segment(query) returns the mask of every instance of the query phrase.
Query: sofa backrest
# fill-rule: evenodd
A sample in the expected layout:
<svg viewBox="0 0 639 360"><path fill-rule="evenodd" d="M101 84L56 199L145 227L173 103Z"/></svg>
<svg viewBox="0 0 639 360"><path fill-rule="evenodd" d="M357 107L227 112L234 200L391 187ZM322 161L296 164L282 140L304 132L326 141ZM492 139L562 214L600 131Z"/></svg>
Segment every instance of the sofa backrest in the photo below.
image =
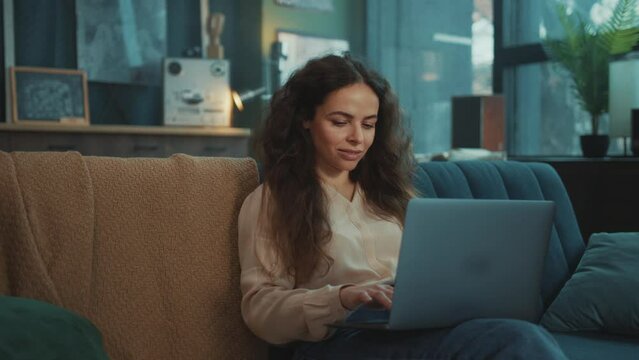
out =
<svg viewBox="0 0 639 360"><path fill-rule="evenodd" d="M584 244L569 197L560 178L554 169L547 164L510 161L460 161L456 162L422 162L416 171L415 184L422 197L457 198L512 199L545 200L555 201L556 212L545 264L542 286L542 297L545 308L549 305L573 272L584 250Z"/></svg>
<svg viewBox="0 0 639 360"><path fill-rule="evenodd" d="M204 158L176 155L168 159L84 157L77 153L0 153L0 233L3 239L0 255L4 254L6 266L0 275L0 291L3 285L10 295L35 298L68 308L89 318L102 332L106 348L112 359L193 359L266 358L266 345L252 335L244 325L240 314L239 263L237 253L237 217L243 200L258 184L256 164L250 159Z"/></svg>

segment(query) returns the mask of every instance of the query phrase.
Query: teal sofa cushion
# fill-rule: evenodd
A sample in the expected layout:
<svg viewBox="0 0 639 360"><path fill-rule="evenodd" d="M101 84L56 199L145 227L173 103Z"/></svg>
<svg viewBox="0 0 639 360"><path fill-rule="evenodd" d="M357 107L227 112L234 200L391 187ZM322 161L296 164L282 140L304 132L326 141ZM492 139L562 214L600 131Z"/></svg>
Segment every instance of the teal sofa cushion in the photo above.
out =
<svg viewBox="0 0 639 360"><path fill-rule="evenodd" d="M639 352L639 338L610 335L599 332L576 332L574 333L552 333L564 353L569 359L590 360L612 359L616 360L631 359L636 359Z"/></svg>
<svg viewBox="0 0 639 360"><path fill-rule="evenodd" d="M577 331L601 331L609 333L632 335L639 335L639 233L599 233L591 236L585 252L575 272L542 317L541 324L552 331L568 332Z"/></svg>
<svg viewBox="0 0 639 360"><path fill-rule="evenodd" d="M546 307L550 306L575 270L584 252L584 244L568 194L557 172L549 164L511 161L481 161L435 162L422 162L414 175L413 181L421 196L451 198L541 199L554 201L557 207L545 267L542 286L542 298ZM596 359L636 359L639 352L639 336L617 336L598 331L593 333L574 332L570 333L552 333L569 359L585 360Z"/></svg>
<svg viewBox="0 0 639 360"><path fill-rule="evenodd" d="M25 359L71 360L75 359L92 360L105 360L109 358L103 348L101 335L95 326L88 320L70 311L44 302L23 298L4 296L0 296L0 359L20 360Z"/></svg>
<svg viewBox="0 0 639 360"><path fill-rule="evenodd" d="M550 305L575 269L584 251L584 244L568 194L558 174L550 165L541 163L528 163L513 161L479 161L472 160L453 162L422 162L412 178L420 196L434 198L467 198L490 199L541 200L553 201L556 206L556 211L544 266L543 280L541 286L541 296L545 309Z"/></svg>

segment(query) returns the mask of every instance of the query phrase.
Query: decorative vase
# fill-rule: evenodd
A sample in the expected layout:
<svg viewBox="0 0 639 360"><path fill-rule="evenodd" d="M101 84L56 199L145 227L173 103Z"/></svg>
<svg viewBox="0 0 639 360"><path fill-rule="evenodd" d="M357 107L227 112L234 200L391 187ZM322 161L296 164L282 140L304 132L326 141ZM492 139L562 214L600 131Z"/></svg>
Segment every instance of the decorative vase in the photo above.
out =
<svg viewBox="0 0 639 360"><path fill-rule="evenodd" d="M608 150L609 144L609 135L583 135L579 137L583 156L588 157L602 157L606 156Z"/></svg>

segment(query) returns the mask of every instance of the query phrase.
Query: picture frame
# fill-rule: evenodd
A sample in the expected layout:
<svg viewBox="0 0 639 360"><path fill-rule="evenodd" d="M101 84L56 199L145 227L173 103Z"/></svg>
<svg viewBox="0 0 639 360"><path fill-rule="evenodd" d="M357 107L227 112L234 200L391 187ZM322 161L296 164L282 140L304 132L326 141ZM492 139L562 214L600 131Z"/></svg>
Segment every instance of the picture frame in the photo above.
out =
<svg viewBox="0 0 639 360"><path fill-rule="evenodd" d="M74 0L75 23L77 67L86 70L90 81L117 84L127 84L147 86L162 86L162 60L167 54L169 32L167 28L168 18L166 0L105 1L83 0Z"/></svg>
<svg viewBox="0 0 639 360"><path fill-rule="evenodd" d="M280 71L279 78L279 86L284 85L293 71L299 68L312 58L330 54L342 54L350 50L350 46L348 41L344 39L326 37L285 30L277 30L276 34L277 42L281 44L286 53L280 56L278 66Z"/></svg>
<svg viewBox="0 0 639 360"><path fill-rule="evenodd" d="M334 10L334 0L274 0L275 4L280 6L284 6L308 10L316 10L330 12Z"/></svg>
<svg viewBox="0 0 639 360"><path fill-rule="evenodd" d="M11 93L11 117L14 124L35 124L90 125L88 94L87 74L84 70L49 68L12 66L9 70Z"/></svg>

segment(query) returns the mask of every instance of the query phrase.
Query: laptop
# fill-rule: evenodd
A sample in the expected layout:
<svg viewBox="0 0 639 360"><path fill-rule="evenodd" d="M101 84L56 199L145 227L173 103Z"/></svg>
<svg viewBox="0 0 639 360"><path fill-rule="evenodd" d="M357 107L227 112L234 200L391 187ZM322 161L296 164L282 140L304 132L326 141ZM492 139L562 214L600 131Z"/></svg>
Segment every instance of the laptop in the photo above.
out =
<svg viewBox="0 0 639 360"><path fill-rule="evenodd" d="M542 306L540 289L545 259L553 221L555 204L550 201L463 199L436 199L414 198L408 204L394 286L393 305L391 310L375 309L368 306L361 306L349 315L345 321L329 325L335 327L398 330L441 328L454 326L470 319L483 318L510 318L537 322L541 316Z"/></svg>

